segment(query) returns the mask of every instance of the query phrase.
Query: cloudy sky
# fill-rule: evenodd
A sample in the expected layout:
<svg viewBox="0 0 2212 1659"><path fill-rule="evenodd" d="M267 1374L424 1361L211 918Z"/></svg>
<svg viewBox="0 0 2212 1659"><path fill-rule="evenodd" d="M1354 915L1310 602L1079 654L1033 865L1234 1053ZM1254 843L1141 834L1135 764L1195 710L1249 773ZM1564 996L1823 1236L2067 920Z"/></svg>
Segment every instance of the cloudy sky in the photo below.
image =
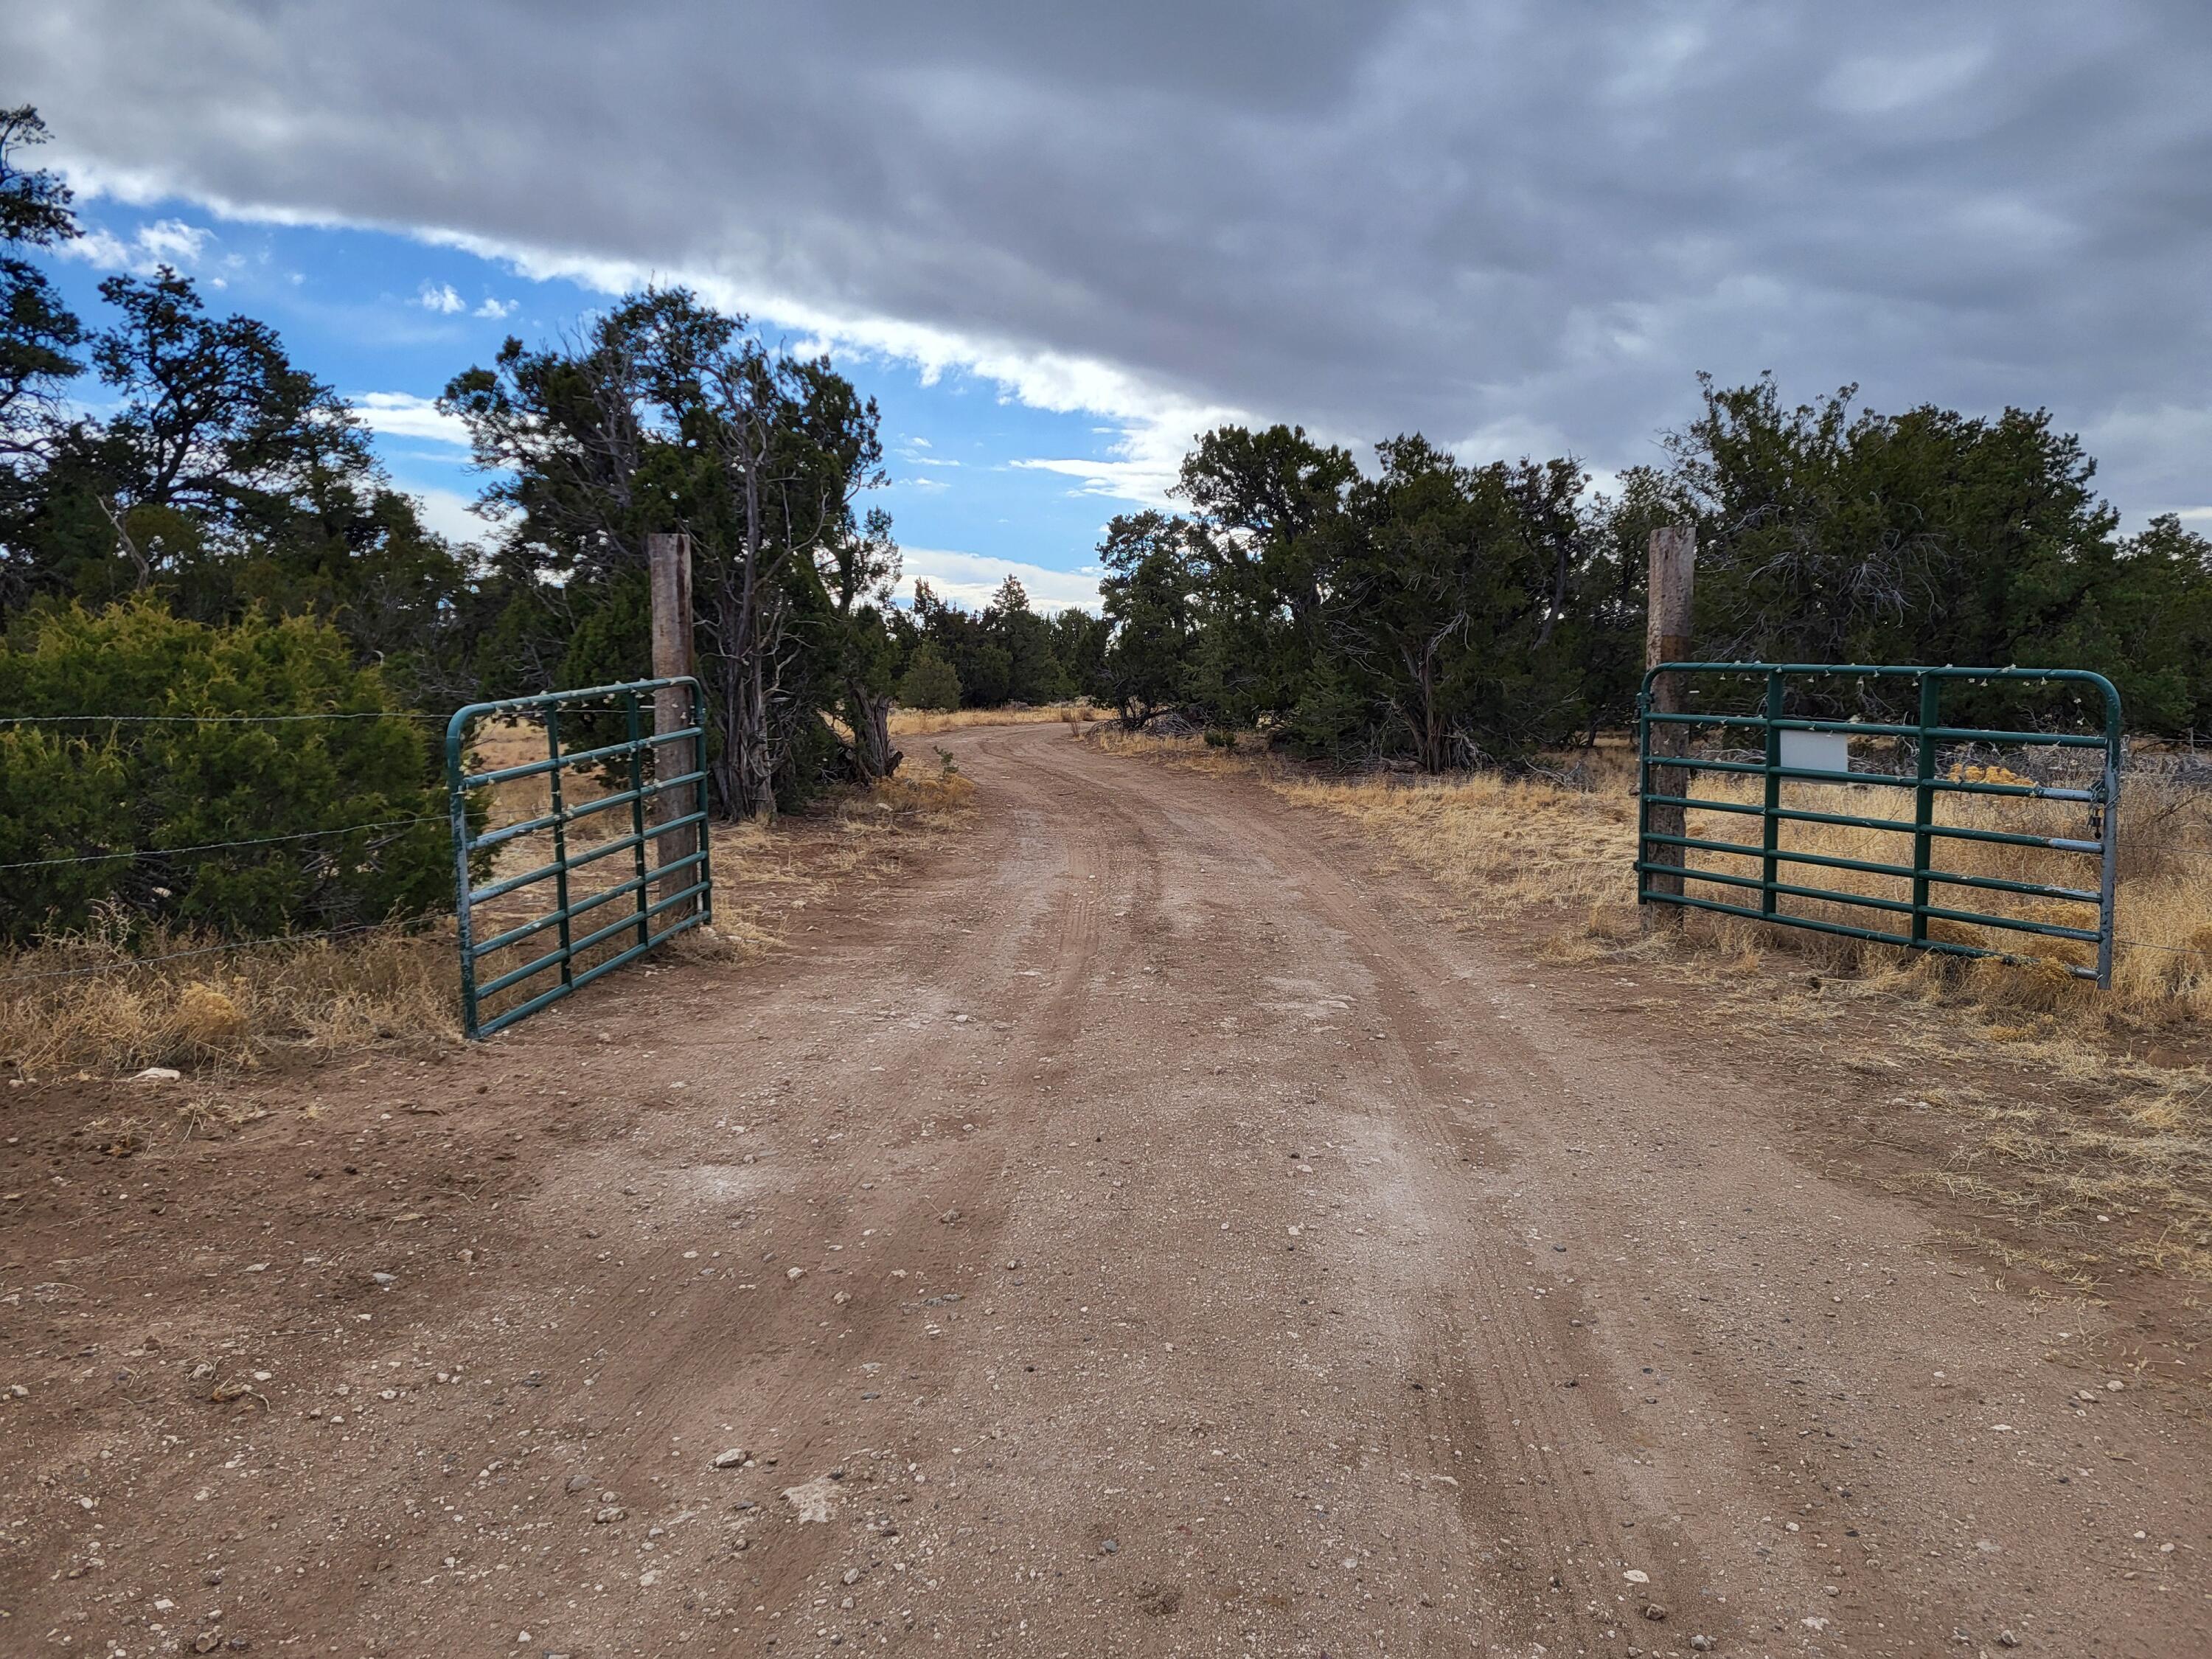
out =
<svg viewBox="0 0 2212 1659"><path fill-rule="evenodd" d="M1601 473L1652 457L1654 434L1690 413L1699 368L1733 380L1772 368L1796 397L1856 381L1875 407L2046 405L2101 459L2103 486L2131 521L2172 510L2212 529L2212 8L2197 0L2024 0L1794 4L1779 0L1362 0L750 4L562 0L0 0L0 101L39 105L93 230L61 267L83 294L104 270L169 259L224 285L220 301L269 319L308 364L366 405L395 472L454 526L472 484L426 398L509 331L544 331L644 278L683 279L794 341L822 341L882 403L896 479L888 495L911 567L961 592L1020 565L1049 599L1081 600L1099 525L1127 501L1157 500L1191 434L1222 419L1288 420L1354 445L1418 428L1471 459L1571 451Z"/></svg>

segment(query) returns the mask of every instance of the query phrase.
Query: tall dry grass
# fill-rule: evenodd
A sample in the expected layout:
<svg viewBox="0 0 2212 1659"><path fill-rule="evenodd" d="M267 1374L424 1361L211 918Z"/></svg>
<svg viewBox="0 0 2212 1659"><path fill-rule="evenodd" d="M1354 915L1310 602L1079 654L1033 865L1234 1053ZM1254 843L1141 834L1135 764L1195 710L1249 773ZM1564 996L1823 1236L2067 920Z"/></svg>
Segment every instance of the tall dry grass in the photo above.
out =
<svg viewBox="0 0 2212 1659"><path fill-rule="evenodd" d="M2124 783L2118 823L2112 988L2102 1005L2153 1018L2199 1018L2212 1011L2212 797L2150 775ZM2099 860L2072 852L1937 836L1931 854L1936 868L1960 875L2094 892L2100 880ZM1949 827L2080 840L2095 836L2090 808L2082 805L1943 792L1936 799L1935 823ZM1930 902L1944 908L2094 932L2099 916L2094 902L2010 894L1935 882ZM1784 821L1778 836L1782 850L1910 866L1913 839L1908 832ZM2087 969L2096 962L2094 945L1939 918L1929 928L1936 939ZM1911 792L1893 787L1792 782L1784 785L1783 805L1790 808L1894 820L1911 817ZM1904 903L1911 897L1910 878L1783 861L1777 867L1780 881ZM1893 933L1905 932L1909 915L1865 906L1786 896L1780 907L1790 914ZM1692 811L1688 834L1711 840L1756 841L1759 820L1747 815ZM1984 967L1973 974L1985 994L2020 998L2051 976ZM1757 804L1757 781L1705 774L1693 793L1700 798ZM1692 865L1739 878L1759 877L1758 856L1693 850ZM1757 908L1757 890L1701 882L1691 891ZM2004 768L1975 768L1989 781L2027 781ZM1876 945L1846 953L1854 967L1889 947Z"/></svg>
<svg viewBox="0 0 2212 1659"><path fill-rule="evenodd" d="M83 930L48 935L28 947L0 951L0 1073L21 1080L80 1073L108 1075L153 1066L216 1070L255 1066L280 1055L339 1053L390 1042L453 1040L459 1035L457 957L453 922L444 920L243 946L202 929L144 926L118 908L97 915ZM510 766L544 755L543 727L505 720L477 734L478 767ZM542 778L500 786L495 792L494 822L543 810L548 790Z"/></svg>
<svg viewBox="0 0 2212 1659"><path fill-rule="evenodd" d="M1105 714L1086 700L1021 708L980 708L943 711L895 708L890 714L888 730L892 737L922 736L970 727L1057 722L1082 725L1103 718Z"/></svg>
<svg viewBox="0 0 2212 1659"><path fill-rule="evenodd" d="M108 1075L155 1066L179 1068L250 1066L283 1052L336 1052L403 1039L450 1039L459 1035L454 941L450 923L228 951L207 935L184 931L134 934L112 918L96 919L89 928L0 955L0 1072L15 1079L40 1079L83 1070ZM195 952L165 962L147 959L178 952Z"/></svg>
<svg viewBox="0 0 2212 1659"><path fill-rule="evenodd" d="M29 1081L79 1073L111 1077L155 1066L219 1072L255 1066L287 1055L320 1057L389 1043L455 1041L459 1037L458 951L452 921L236 949L209 935L168 930L147 935L116 913L83 930L0 954L0 1076ZM975 816L972 781L948 769L830 794L822 817L781 823L714 824L710 846L715 883L714 929L682 933L666 947L680 957L755 957L779 944L782 916L833 893L842 884L891 868L911 844L963 828ZM550 883L479 910L480 937L550 907ZM543 779L504 785L494 823L526 818L545 809ZM634 875L633 860L618 854L577 873L572 899ZM520 842L501 848L495 875L535 867L550 848ZM550 933L484 961L483 979L550 949ZM586 823L571 847L629 831L628 812L616 809ZM553 981L535 978L487 1006L489 1013ZM600 907L594 923L613 921L623 899ZM632 942L623 933L606 942L590 961ZM569 800L592 798L570 785Z"/></svg>
<svg viewBox="0 0 2212 1659"><path fill-rule="evenodd" d="M1621 940L1638 932L1633 872L1637 819L1634 753L1619 742L1562 757L1526 775L1484 773L1430 780L1383 773L1333 779L1279 765L1249 746L1230 751L1193 738L1155 738L1111 732L1091 739L1109 752L1145 754L1189 769L1257 772L1287 799L1352 819L1443 885L1476 917L1548 912L1571 918L1585 939ZM2196 1020L2212 1013L2212 794L2151 772L2124 781L2119 823L2113 990L2092 1005L2154 1020ZM1682 921L1688 939L1729 951L1790 951L1832 972L1925 973L1929 964L1893 947L1690 911ZM2094 890L2098 861L2076 854L1938 837L1934 861L1949 872ZM2087 808L2077 804L1945 793L1937 797L1938 823L2049 836L2086 837ZM1909 866L1913 852L1909 833L1785 821L1778 834L1783 850ZM2075 994L2066 975L1993 965L1953 974L1955 988L1996 1006L2050 1009ZM1783 789L1786 808L1909 820L1912 793L1890 787L1789 781ZM1931 896L1938 905L2094 930L2095 907L1936 884ZM1930 930L1940 939L2084 966L2094 963L2092 945L1938 920ZM1909 902L1910 879L1783 861L1778 878L1790 884ZM1846 903L1789 897L1781 902L1792 915L1899 933L1909 917ZM1759 820L1744 814L1691 811L1687 834L1707 840L1756 842ZM1759 780L1706 772L1692 793L1698 798L1753 805L1761 799ZM1758 878L1758 855L1694 851L1692 864L1726 874ZM1691 882L1690 893L1757 907L1758 890Z"/></svg>
<svg viewBox="0 0 2212 1659"><path fill-rule="evenodd" d="M1100 726L1085 734L1085 741L1106 753L1139 757L1180 769L1223 775L1259 774L1276 782L1297 775L1280 765L1265 749L1264 739L1249 733L1239 734L1233 746L1209 743L1197 734L1163 735L1153 730L1127 731L1116 723Z"/></svg>
<svg viewBox="0 0 2212 1659"><path fill-rule="evenodd" d="M803 905L839 880L889 856L890 842L957 827L972 809L973 784L950 768L911 767L870 788L830 790L822 805L837 831L833 844L795 846L785 823L716 824L708 847L715 889L711 935L693 929L678 937L682 950L756 955L776 942L769 916L783 905ZM476 936L483 939L550 910L551 884L540 882L476 908ZM570 872L568 886L572 906L635 879L641 869L635 853L619 851ZM492 823L528 822L550 811L550 780L543 775L494 786ZM564 830L570 858L633 833L632 811L621 805L574 822ZM546 830L497 847L491 877L495 880L544 866L555 856L552 833ZM486 768L517 764L543 751L542 731L490 733L476 764ZM550 933L534 936L479 958L480 985L544 956L552 946ZM562 773L562 801L572 810L627 785L573 771ZM548 969L490 995L481 1005L486 1018L516 1006L555 983ZM635 899L623 894L589 910L573 925L580 939L635 909ZM636 945L637 934L627 927L576 955L574 968L586 969ZM659 868L659 842L647 842L643 866L649 878ZM646 891L656 899L674 890L656 879ZM663 928L674 918L665 912L652 924Z"/></svg>

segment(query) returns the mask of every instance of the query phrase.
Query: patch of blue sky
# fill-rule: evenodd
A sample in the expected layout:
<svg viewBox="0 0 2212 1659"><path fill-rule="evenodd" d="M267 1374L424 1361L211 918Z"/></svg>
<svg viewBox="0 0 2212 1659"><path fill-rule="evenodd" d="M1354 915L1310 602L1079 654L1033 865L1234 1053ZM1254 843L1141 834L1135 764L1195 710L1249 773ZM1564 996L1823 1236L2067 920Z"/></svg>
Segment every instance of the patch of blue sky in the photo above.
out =
<svg viewBox="0 0 2212 1659"><path fill-rule="evenodd" d="M523 276L503 261L394 232L221 219L187 202L132 204L100 197L79 203L86 235L46 262L70 305L94 327L104 320L98 283L118 270L149 272L165 261L195 278L211 311L251 314L276 329L295 361L353 399L374 429L378 453L398 485L422 499L429 522L449 537L481 539L487 527L468 510L480 486L458 425L436 415L434 401L454 374L489 361L510 333L533 343L556 337L609 302L609 295L569 278ZM832 361L879 404L889 484L868 499L890 511L909 572L961 601L978 604L1006 569L1019 574L1042 604L1096 604L1094 549L1108 517L1127 507L1080 475L1081 463L1111 469L1123 431L1091 413L1032 408L991 378L953 369L928 374L909 361L871 351L843 349ZM754 322L768 337L797 345L806 337L765 316ZM74 389L87 407L99 408L101 392L88 377Z"/></svg>

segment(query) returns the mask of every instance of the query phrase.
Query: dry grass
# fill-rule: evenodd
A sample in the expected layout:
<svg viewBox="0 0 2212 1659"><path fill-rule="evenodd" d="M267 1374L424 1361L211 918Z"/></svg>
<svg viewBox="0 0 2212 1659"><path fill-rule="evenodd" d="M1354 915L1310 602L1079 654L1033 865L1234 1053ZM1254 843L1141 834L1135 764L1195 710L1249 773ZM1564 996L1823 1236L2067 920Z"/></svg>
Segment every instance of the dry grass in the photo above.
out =
<svg viewBox="0 0 2212 1659"><path fill-rule="evenodd" d="M694 929L678 936L674 945L683 953L757 957L780 940L780 917L817 902L838 882L896 857L894 843L957 827L971 811L972 783L954 771L942 767L933 772L915 768L867 790L830 791L817 814L794 821L714 825L709 848L714 889L713 932ZM550 890L543 884L524 889L478 912L478 936L517 925L550 907ZM635 857L619 853L570 873L571 905L635 878ZM499 848L495 875L501 878L541 866L553 856L550 832L520 838ZM618 808L581 821L567 832L571 855L599 842L630 834L630 814ZM550 940L542 934L481 958L478 972L483 983L546 954ZM530 778L501 787L515 791L537 790L501 801L494 822L526 820L547 810L544 780ZM548 988L550 977L532 976L486 1000L483 1010L488 1018ZM635 933L625 929L574 958L580 970L615 956L636 943ZM578 924L578 936L611 924L635 903L624 896L592 910ZM565 781L564 797L571 805L605 792L596 781ZM826 843L805 828L825 813L836 832ZM658 866L649 849L647 872Z"/></svg>
<svg viewBox="0 0 2212 1659"><path fill-rule="evenodd" d="M1911 1171L1886 1183L1898 1190L1942 1193L1996 1218L2056 1236L2053 1248L2036 1254L2033 1265L2073 1285L2089 1289L2124 1266L2212 1281L2212 1079L2127 1062L2086 1066L2077 1044L2046 1041L2027 1051L2027 1060L2050 1067L2050 1082L2034 1091L1995 1090L1973 1085L1923 1091L1917 1103L1938 1110L1960 1127L1959 1146L1942 1167Z"/></svg>
<svg viewBox="0 0 2212 1659"><path fill-rule="evenodd" d="M941 711L924 709L893 708L887 726L891 737L921 736L978 726L1058 722L1073 725L1088 723L1105 717L1103 712L1085 701L1036 706Z"/></svg>
<svg viewBox="0 0 2212 1659"><path fill-rule="evenodd" d="M1389 774L1328 779L1274 763L1250 743L1231 751L1194 738L1161 738L1103 731L1091 739L1109 752L1142 754L1189 770L1257 773L1289 799L1350 818L1444 886L1477 918L1548 908L1573 915L1578 937L1614 942L1638 933L1632 869L1637 837L1632 755L1616 744L1522 778L1487 772L1429 781ZM1686 938L1733 956L1784 951L1830 973L1936 978L1973 1002L2026 1015L2100 1017L2113 1010L2149 1022L2191 1023L2212 1014L2212 797L2151 777L2130 780L2123 794L2114 988L2108 996L2047 968L1932 964L1892 947L1707 915L1685 917ZM2055 885L2094 887L2095 860L2040 849L1940 840L1938 863L1957 873ZM1938 798L1940 823L2074 837L2087 832L2079 805L1948 793ZM1890 864L1911 862L1911 837L1896 832L1790 822L1780 832L1783 849ZM1910 793L1881 787L1787 783L1784 805L1870 817L1910 817ZM2094 907L1937 885L1939 903L2093 929ZM1936 938L2087 965L2094 960L2089 945L1938 921ZM1782 880L1898 901L1910 898L1905 879L1784 862ZM1785 899L1794 914L1895 931L1895 915L1836 902ZM1715 841L1756 838L1756 820L1740 814L1691 811L1687 833ZM1702 798L1756 803L1756 781L1706 774L1696 787ZM1697 853L1698 864L1725 873L1757 877L1757 856ZM1693 884L1689 890L1740 902L1743 890Z"/></svg>
<svg viewBox="0 0 2212 1659"><path fill-rule="evenodd" d="M1249 734L1241 736L1235 748L1210 744L1200 737L1165 737L1146 732L1131 732L1113 723L1088 732L1086 740L1109 754L1139 757L1177 769L1219 775L1258 774L1278 781L1292 775L1266 752L1261 741Z"/></svg>
<svg viewBox="0 0 2212 1659"><path fill-rule="evenodd" d="M775 946L781 936L762 919L819 902L848 879L866 878L890 868L914 846L966 827L975 817L973 782L956 771L941 770L881 781L867 790L841 790L831 798L826 811L831 835L800 843L789 834L790 822L717 826L712 847L716 876L716 931L747 955Z"/></svg>
<svg viewBox="0 0 2212 1659"><path fill-rule="evenodd" d="M1469 919L1550 919L1547 953L1573 961L1631 958L1699 982L1724 1000L1732 1030L1777 1041L1883 1004L1922 1016L1899 1024L1898 1066L1918 1076L1987 1047L1989 1085L1928 1091L1890 1103L1903 1111L1925 1107L1949 1126L1954 1149L1889 1184L1944 1196L1973 1211L2048 1235L2049 1249L2007 1248L2020 1260L2080 1288L2124 1266L2212 1280L2212 1079L2202 1068L2154 1066L2118 1052L2112 1028L2163 1030L2186 1042L2212 1006L2212 802L2153 775L2131 779L2124 791L2117 933L2124 940L2109 994L2052 964L1973 963L1699 912L1647 933L1633 901L1633 756L1620 744L1566 758L1528 778L1488 774L1431 781L1388 775L1328 779L1273 761L1254 740L1230 751L1193 738L1155 738L1103 731L1091 739L1103 749L1191 770L1253 775L1295 804L1346 817L1401 860L1438 883ZM2094 861L2031 849L1955 841L1942 860L1954 872L2054 884L2094 885ZM2081 805L1946 794L1939 822L2079 836ZM1785 848L1885 862L1910 861L1909 840L1894 833L1792 823L1784 831ZM1910 817L1910 793L1865 786L1798 784L1784 804L1868 816ZM2074 926L2094 925L2087 909L1954 888L1957 908L2011 908ZM1905 885L1888 878L1802 866L1799 883L1892 897ZM1716 839L1756 839L1756 820L1738 814L1692 813L1690 834ZM1744 782L1707 774L1696 792L1708 799L1756 799ZM1941 925L1951 939L2020 949L2027 936ZM1864 909L1803 902L1803 913L1866 923ZM1757 874L1758 860L1699 854L1711 866ZM2087 946L2034 943L2086 963Z"/></svg>
<svg viewBox="0 0 2212 1659"><path fill-rule="evenodd" d="M533 763L548 757L544 725L512 717L481 722L469 735L466 764L473 773ZM546 813L551 800L550 774L499 782L483 793L489 801L490 826L526 820ZM593 772L564 769L561 775L564 805L573 807L603 797L619 787ZM616 809L580 821L568 832L579 845L629 832L630 817L626 810Z"/></svg>
<svg viewBox="0 0 2212 1659"><path fill-rule="evenodd" d="M841 822L856 825L865 823L879 830L887 824L933 831L961 827L971 821L975 811L973 781L948 763L933 773L909 774L876 784L871 791L841 797L836 810Z"/></svg>
<svg viewBox="0 0 2212 1659"><path fill-rule="evenodd" d="M444 922L413 933L397 930L207 954L167 963L140 963L138 957L204 948L215 942L201 935L171 932L131 940L119 927L94 928L0 956L0 981L32 975L0 986L0 1069L17 1078L48 1077L72 1069L112 1074L156 1066L187 1068L252 1065L282 1051L339 1052L390 1040L455 1037L459 1030L453 930Z"/></svg>
<svg viewBox="0 0 2212 1659"><path fill-rule="evenodd" d="M157 963L145 957L220 945L219 939L178 932L134 937L120 918L0 956L0 1073L18 1080L126 1074L153 1065L220 1073L258 1066L288 1055L321 1058L384 1044L454 1041L459 1037L458 955L451 921L350 937L222 951ZM711 847L715 881L714 930L682 933L665 948L682 959L754 957L775 946L791 913L818 902L844 883L890 870L911 846L962 828L973 818L973 784L956 772L939 771L833 795L823 815L774 825L715 825ZM595 884L623 879L634 866L618 856L590 868ZM544 848L502 848L502 873L544 856ZM533 888L518 897L542 907L551 900ZM541 953L550 946L543 938L514 949ZM524 817L543 804L514 802ZM486 978L510 963L488 960ZM574 896L592 890L580 878Z"/></svg>
<svg viewBox="0 0 2212 1659"><path fill-rule="evenodd" d="M1230 750L1195 738L1156 738L1109 729L1090 739L1109 753L1139 756L1189 771L1259 775L1292 802L1344 816L1444 885L1471 917L1491 918L1544 906L1579 912L1620 900L1634 843L1633 803L1621 797L1485 772L1419 784L1388 775L1329 779L1278 763L1253 740Z"/></svg>
<svg viewBox="0 0 2212 1659"><path fill-rule="evenodd" d="M1989 964L1966 975L1978 1001L2034 1012L2119 1011L2135 1018L2162 1021L2200 1018L2212 1011L2212 798L2145 777L2124 789L2115 930L2118 940L2111 995L2072 993L2068 975ZM2099 876L2095 859L2043 849L1938 837L1935 860L1954 874L2094 890ZM2079 838L2093 836L2084 805L1947 793L1937 797L1936 822L1954 827ZM1900 832L1790 822L1781 826L1782 849L1886 864L1911 864L1911 836ZM2009 895L1936 883L1934 902L1949 908L2094 931L2098 915L2094 903ZM1911 817L1911 793L1887 787L1786 783L1784 806L1891 819ZM1938 919L1929 929L1936 939L2087 967L2096 960L2092 945ZM1911 896L1908 878L1783 862L1781 880L1904 903ZM1832 922L1902 932L1902 915L1833 902L1784 898L1790 912ZM1755 839L1757 820L1740 814L1691 811L1689 835L1716 840ZM1756 804L1756 781L1706 776L1696 787L1699 797ZM1890 947L1840 942L1826 954L1850 972L1896 955ZM1757 856L1697 852L1692 863L1726 874L1757 878ZM1755 890L1695 884L1691 891L1734 902L1758 902ZM1623 800L1627 845L1633 846L1633 813ZM2130 834L2138 812L2158 829ZM1792 935L1789 948L1807 951L1802 935Z"/></svg>
<svg viewBox="0 0 2212 1659"><path fill-rule="evenodd" d="M1489 917L1549 904L1581 911L1619 902L1634 844L1634 808L1626 799L1579 793L1553 785L1481 774L1447 783L1419 787L1369 781L1283 780L1277 787L1292 800L1348 817L1447 886L1476 915Z"/></svg>

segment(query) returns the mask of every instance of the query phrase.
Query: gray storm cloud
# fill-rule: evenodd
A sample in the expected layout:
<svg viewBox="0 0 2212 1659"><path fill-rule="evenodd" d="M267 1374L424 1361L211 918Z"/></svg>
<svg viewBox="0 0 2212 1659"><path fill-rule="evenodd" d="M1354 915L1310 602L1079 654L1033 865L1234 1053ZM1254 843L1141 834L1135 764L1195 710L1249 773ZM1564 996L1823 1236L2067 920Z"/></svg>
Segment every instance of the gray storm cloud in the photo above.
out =
<svg viewBox="0 0 2212 1659"><path fill-rule="evenodd" d="M2048 405L2103 457L2106 486L2130 513L2212 507L2212 9L2199 3L2005 0L2005 3L1188 3L729 6L493 0L383 4L6 0L4 98L40 103L82 177L258 212L371 222L570 261L714 277L830 319L928 331L993 362L1027 356L1098 364L1139 391L1109 413L1233 409L1367 439L1417 428L1473 452L1567 447L1608 468L1650 457L1651 434L1690 411L1698 368L1738 379L1771 368L1805 397L1854 380L1874 404Z"/></svg>

